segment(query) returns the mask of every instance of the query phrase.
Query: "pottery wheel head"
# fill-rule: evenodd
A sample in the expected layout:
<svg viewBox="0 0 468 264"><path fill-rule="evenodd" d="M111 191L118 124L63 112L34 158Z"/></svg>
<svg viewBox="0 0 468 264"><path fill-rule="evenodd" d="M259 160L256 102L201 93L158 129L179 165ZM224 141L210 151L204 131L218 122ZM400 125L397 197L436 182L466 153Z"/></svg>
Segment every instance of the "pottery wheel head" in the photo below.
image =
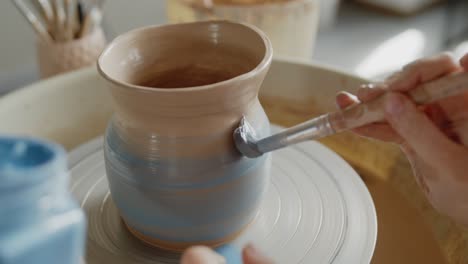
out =
<svg viewBox="0 0 468 264"><path fill-rule="evenodd" d="M318 143L310 142L277 151L273 155L272 178L263 202L253 222L231 245L240 249L251 241L278 263L369 263L375 246L377 226L375 211L370 195L357 174L338 156ZM87 250L86 264L111 263L178 263L180 255L176 253L153 248L133 237L124 225L110 196L105 170L101 139L97 139L77 149L70 154L71 175L71 190L88 216Z"/></svg>

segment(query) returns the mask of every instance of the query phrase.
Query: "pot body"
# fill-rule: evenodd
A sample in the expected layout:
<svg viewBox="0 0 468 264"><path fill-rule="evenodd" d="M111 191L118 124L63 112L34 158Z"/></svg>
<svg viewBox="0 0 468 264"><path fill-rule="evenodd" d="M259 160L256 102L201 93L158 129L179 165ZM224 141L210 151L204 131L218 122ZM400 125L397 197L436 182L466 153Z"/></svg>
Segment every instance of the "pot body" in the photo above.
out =
<svg viewBox="0 0 468 264"><path fill-rule="evenodd" d="M113 79L111 71L115 65L113 55L107 49L100 60L99 70L110 89L114 104L115 113L108 126L105 137L105 160L108 180L112 198L130 231L142 240L160 247L178 250L194 244L219 245L229 241L245 228L255 217L259 204L269 182L271 161L269 155L256 159L243 158L235 147L232 134L242 116L246 116L261 137L269 135L269 121L258 99L258 91L271 63L271 54L268 41L254 29L243 25L226 22L201 22L197 23L148 28L130 32L130 39L125 35L111 45L110 51L122 46L127 48L138 42L141 35L145 40L169 27L168 33L180 36L180 29L198 32L185 41L175 38L177 42L204 47L203 41L218 36L216 43L226 43L225 47L214 46L215 52L210 54L189 52L183 55L187 50L170 42L164 56L141 63L154 65L148 69L163 67L158 62L175 48L177 52L172 62L183 68L193 59L199 68L232 71L232 78L195 87L173 88L150 88L133 84L146 83L141 76L156 76L156 83L165 76L157 75L163 70L144 74L137 72L128 74L124 69L116 69L126 73L130 81ZM168 36L161 34L152 41L167 40ZM203 37L204 30L212 31L207 39ZM187 77L176 75L177 82ZM119 62L122 68L129 64ZM140 53L148 52L143 48Z"/></svg>

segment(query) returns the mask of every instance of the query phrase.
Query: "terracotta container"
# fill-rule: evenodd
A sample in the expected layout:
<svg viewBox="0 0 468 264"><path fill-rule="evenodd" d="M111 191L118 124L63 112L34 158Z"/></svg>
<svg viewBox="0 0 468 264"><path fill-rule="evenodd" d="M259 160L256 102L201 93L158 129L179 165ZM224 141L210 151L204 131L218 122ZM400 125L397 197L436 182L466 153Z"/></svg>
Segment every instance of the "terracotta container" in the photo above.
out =
<svg viewBox="0 0 468 264"><path fill-rule="evenodd" d="M167 0L167 14L169 22L174 23L189 22L216 19L223 19L255 25L267 34L272 43L275 56L284 56L293 58L298 60L311 61L313 53L319 21L319 0L210 0Z"/></svg>
<svg viewBox="0 0 468 264"><path fill-rule="evenodd" d="M47 43L38 39L36 44L38 65L41 78L46 78L93 65L106 45L106 38L101 28L99 28L82 38L66 42L61 42Z"/></svg>
<svg viewBox="0 0 468 264"><path fill-rule="evenodd" d="M109 88L113 98L115 113L108 127L105 138L106 170L112 197L130 231L144 241L160 247L179 250L193 244L219 245L231 240L253 220L269 179L270 159L268 155L255 159L242 158L234 147L232 133L242 116L246 116L260 136L269 134L269 121L258 99L258 91L271 63L272 57L271 44L265 35L256 28L241 24L214 21L184 24L148 27L131 31L115 39L104 51L98 61L98 71Z"/></svg>

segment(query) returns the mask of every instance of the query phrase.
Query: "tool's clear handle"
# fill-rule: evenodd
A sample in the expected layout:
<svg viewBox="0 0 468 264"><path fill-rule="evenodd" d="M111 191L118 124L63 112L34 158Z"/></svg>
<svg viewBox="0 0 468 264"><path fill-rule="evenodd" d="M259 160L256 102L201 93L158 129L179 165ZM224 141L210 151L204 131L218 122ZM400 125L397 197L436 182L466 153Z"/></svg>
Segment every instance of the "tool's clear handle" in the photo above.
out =
<svg viewBox="0 0 468 264"><path fill-rule="evenodd" d="M373 100L365 103L354 105L342 111L334 112L329 114L329 119L330 125L335 132L339 132L358 127L371 123L381 121L384 119L384 102L388 94L385 93ZM411 98L416 104L421 105L429 103L464 92L468 92L468 73L461 72L426 83L408 92L407 96Z"/></svg>
<svg viewBox="0 0 468 264"><path fill-rule="evenodd" d="M260 153L265 153L307 140L322 138L340 132L365 125L373 122L382 121L384 118L384 102L389 93L384 93L379 97L371 101L365 103L354 105L344 110L323 115L285 130L279 133L263 139L259 140L255 143ZM464 92L468 92L468 73L459 73L421 85L406 94L418 105L425 104Z"/></svg>
<svg viewBox="0 0 468 264"><path fill-rule="evenodd" d="M266 153L278 149L307 140L320 138L328 136L334 133L333 129L330 126L329 117L328 113L308 121L289 128L284 130L279 133L263 139L259 140L256 144L258 149L261 153Z"/></svg>

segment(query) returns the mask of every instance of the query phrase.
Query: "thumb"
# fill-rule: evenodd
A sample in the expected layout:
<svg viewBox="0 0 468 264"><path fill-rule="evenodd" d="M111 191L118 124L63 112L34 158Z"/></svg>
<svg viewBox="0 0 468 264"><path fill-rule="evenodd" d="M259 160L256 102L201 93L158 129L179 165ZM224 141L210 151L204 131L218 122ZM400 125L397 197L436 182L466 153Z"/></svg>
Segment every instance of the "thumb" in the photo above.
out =
<svg viewBox="0 0 468 264"><path fill-rule="evenodd" d="M215 252L211 249L207 247L203 246L193 246L185 251L182 256L181 259L180 263L183 264L225 264L226 260L220 255Z"/></svg>
<svg viewBox="0 0 468 264"><path fill-rule="evenodd" d="M253 245L249 244L244 248L243 253L243 263L246 264L271 264L274 262L269 259L269 258L265 256L256 248Z"/></svg>
<svg viewBox="0 0 468 264"><path fill-rule="evenodd" d="M403 95L398 93L389 93L385 100L385 109L386 119L394 129L403 139L410 148L424 161L429 164L437 164L450 162L450 157L457 151L458 147L455 143L445 136L427 116L415 106L413 102Z"/></svg>

